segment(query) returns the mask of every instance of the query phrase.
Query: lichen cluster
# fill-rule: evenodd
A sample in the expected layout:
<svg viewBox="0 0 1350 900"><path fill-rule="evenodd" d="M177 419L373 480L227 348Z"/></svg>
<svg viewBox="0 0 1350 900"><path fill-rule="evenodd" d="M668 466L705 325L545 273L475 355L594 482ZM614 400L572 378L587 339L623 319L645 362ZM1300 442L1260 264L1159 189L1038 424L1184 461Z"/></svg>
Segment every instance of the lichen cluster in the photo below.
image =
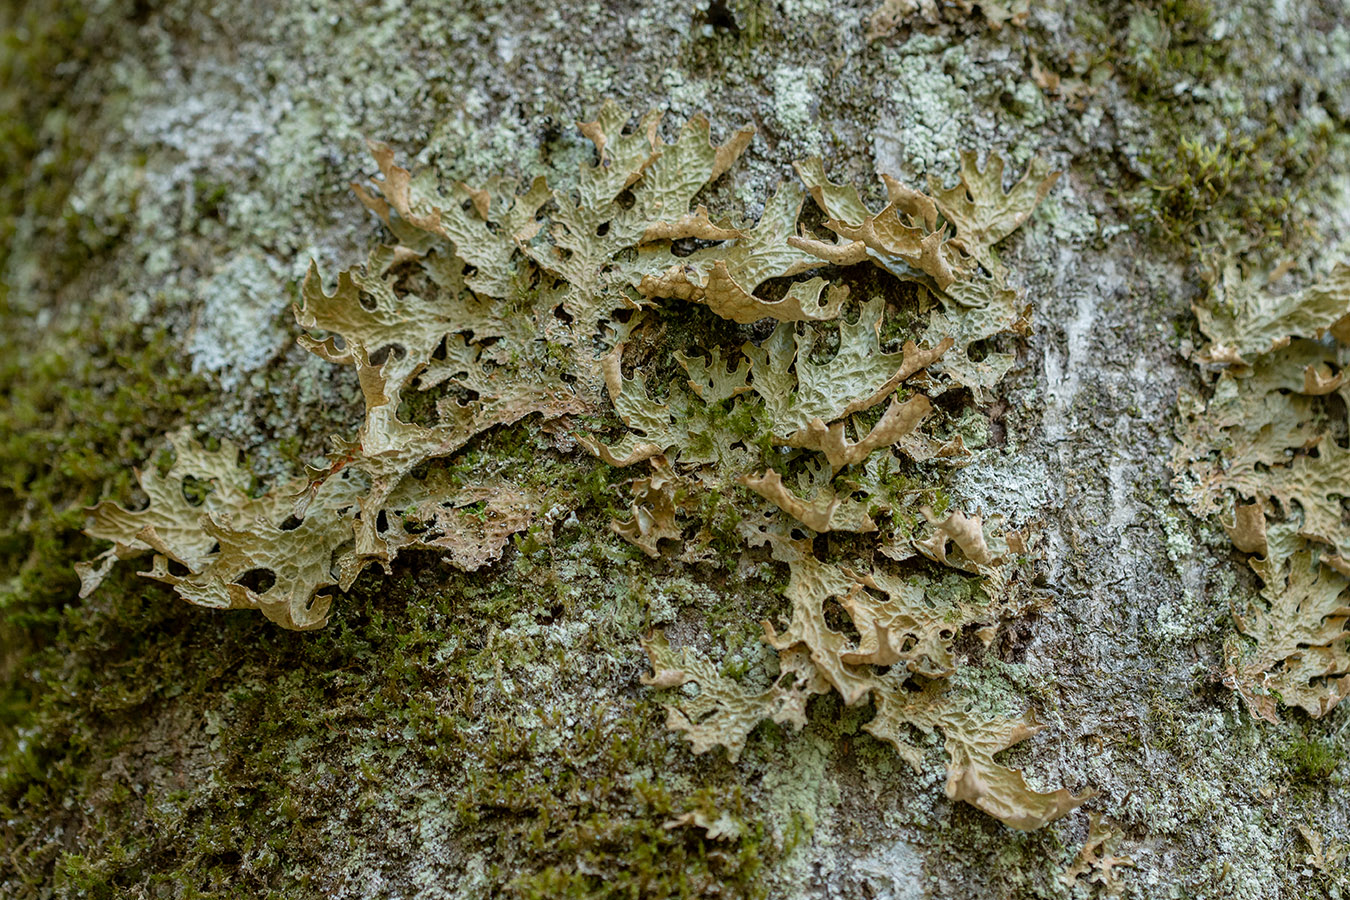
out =
<svg viewBox="0 0 1350 900"><path fill-rule="evenodd" d="M564 188L538 178L520 194L510 182L440 185L434 171L413 176L383 144L371 147L383 179L356 190L393 237L328 288L312 268L295 311L303 347L327 361L354 368L365 402L355 434L336 437L326 462L285 484L257 492L231 444L209 451L181 433L172 468L139 476L150 504L135 512L105 501L93 511L88 533L114 545L80 572L87 595L117 560L151 552L148 575L202 607L256 609L286 628L309 629L325 625L334 596L374 563L387 571L404 549L431 549L465 572L498 560L512 537L555 515L532 486L452 464L480 435L529 419L563 450L580 445L612 467L645 467L631 482L630 512L611 527L648 556L687 566L721 566L725 554L788 565L788 621L763 625L779 669L767 685L728 677L692 648L674 651L660 633L645 640L657 688L698 684L698 693L671 695L668 722L702 752L721 744L735 760L758 721L805 725L810 696L835 691L847 706L872 701L877 715L866 727L921 770L924 757L911 735L942 731L947 754L947 792L1020 829L1034 829L1069 812L1089 795L1036 791L994 756L1040 729L1033 717L993 715L952 676L1004 620L1045 602L1035 587L1036 531L917 499L926 473L968 456L961 437L934 428L935 406L986 400L1014 361L996 340L1029 332L1028 313L994 248L1026 220L1057 178L1039 160L1007 191L1002 159L963 156L959 183L922 193L883 175L887 201L875 210L852 188L830 183L818 158L796 165L828 238L802 225L803 189L783 184L755 222L713 217L699 199L749 145L751 129L714 145L706 119L692 118L668 144L655 112L626 129L627 116L611 103L580 127L596 155ZM839 276L862 263L881 267L887 280L877 296L854 298ZM664 330L673 315L683 322L679 341ZM530 540L548 543L552 532L541 524ZM950 570L963 574L955 591L943 579ZM841 537L836 547L814 540L828 533Z"/></svg>
<svg viewBox="0 0 1350 900"><path fill-rule="evenodd" d="M1254 715L1276 723L1278 705L1298 706L1314 717L1326 716L1350 691L1350 602L1345 593L1350 584L1350 533L1343 504L1350 481L1350 454L1344 446L1350 435L1344 369L1350 337L1350 268L1341 265L1304 290L1280 293L1268 276L1249 275L1230 265L1217 276L1210 296L1194 310L1208 342L1194 356L1213 381L1208 397L1182 397L1179 443L1173 461L1181 491L1196 513L1220 517L1237 550L1246 555L1264 585L1260 600L1235 606L1231 615L1242 637L1226 645L1222 682L1237 692Z"/></svg>

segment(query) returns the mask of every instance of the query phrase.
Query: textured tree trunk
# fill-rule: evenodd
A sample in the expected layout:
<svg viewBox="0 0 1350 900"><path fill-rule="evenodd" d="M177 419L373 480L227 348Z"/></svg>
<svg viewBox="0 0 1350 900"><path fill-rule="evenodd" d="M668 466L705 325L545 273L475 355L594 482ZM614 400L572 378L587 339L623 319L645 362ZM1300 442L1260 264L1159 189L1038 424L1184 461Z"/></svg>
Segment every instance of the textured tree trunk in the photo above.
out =
<svg viewBox="0 0 1350 900"><path fill-rule="evenodd" d="M1343 896L1350 810L1345 789L1346 710L1259 721L1217 677L1236 632L1230 610L1260 586L1215 518L1196 518L1172 487L1178 395L1207 389L1189 356L1200 338L1191 309L1223 259L1292 267L1291 281L1307 285L1341 258L1350 235L1347 117L1350 113L1350 13L1338 2L990 3L828 0L548 3L109 2L18 5L3 15L3 285L0 529L3 699L0 703L0 894L16 897L419 897L700 896L972 898L1103 896L1253 898ZM488 565L465 573L432 552L408 553L337 594L325 629L290 633L250 612L195 608L124 561L83 601L74 565L108 548L82 534L90 503L143 504L132 469L167 471L166 435L185 425L205 444L237 443L256 492L298 474L361 424L363 399L355 375L300 348L293 305L313 260L327 286L391 235L348 186L379 173L365 141L387 141L402 164L479 186L494 176L565 184L595 153L577 127L610 99L635 117L660 109L668 130L703 112L718 143L750 124L756 137L706 195L714 216L757 218L796 160L819 155L830 178L884 203L880 173L918 189L955 183L962 150L1009 159L1008 187L1037 154L1062 174L1031 219L998 247L996 259L1031 309L1030 330L976 349L1016 354L1009 374L987 392L956 391L936 401L971 455L915 489L915 498L1035 531L1038 602L1002 619L989 645L970 628L954 651L976 703L1047 726L998 758L1039 790L1096 791L1084 805L1035 830L1015 831L945 789L943 741L915 730L919 770L864 728L876 711L825 692L808 703L805 728L760 724L735 762L721 746L699 755L667 725L663 705L695 694L654 690L640 640L656 627L751 684L778 671L758 622L785 618L788 566L737 544L692 564L667 540L652 559L613 532L646 468L613 469L536 417L487 430L454 457L458 478L527 480L558 465L548 507ZM856 265L843 275L858 299L896 289L881 270ZM819 536L816 551L857 559L863 545ZM808 200L803 223L828 234Z"/></svg>

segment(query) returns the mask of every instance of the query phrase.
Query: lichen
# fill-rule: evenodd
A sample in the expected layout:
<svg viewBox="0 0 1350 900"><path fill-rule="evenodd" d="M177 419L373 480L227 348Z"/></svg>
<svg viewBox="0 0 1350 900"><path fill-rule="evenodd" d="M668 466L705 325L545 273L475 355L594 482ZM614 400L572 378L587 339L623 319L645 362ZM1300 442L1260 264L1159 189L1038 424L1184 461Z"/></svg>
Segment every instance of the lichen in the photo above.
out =
<svg viewBox="0 0 1350 900"><path fill-rule="evenodd" d="M119 564L94 596L78 602L70 563L102 550L78 534L82 506L104 496L137 508L133 464L164 472L172 462L154 438L188 421L205 447L230 437L260 486L285 482L359 421L362 399L354 372L290 345L220 396L212 368L183 379L192 335L215 333L202 291L223 262L255 253L289 285L264 301L273 335L294 335L288 310L312 255L332 292L336 275L387 234L352 201L345 182L377 172L362 137L379 136L449 183L499 171L564 187L595 150L566 123L590 111L592 85L620 93L627 109L715 110L719 144L743 121L762 127L743 159L696 202L754 219L795 155L820 152L832 180L857 186L872 210L886 202L873 168L919 188L931 172L955 182L956 148L1003 147L1016 173L1040 146L1068 171L1027 226L997 249L1036 308L1036 334L976 347L1018 357L988 406L947 391L892 464L878 449L860 467L903 504L888 524L908 538L928 536L920 507L1044 521L1051 609L1005 622L987 650L969 633L956 647L962 673L1008 671L973 683L989 714L1019 717L1029 705L1048 730L996 758L1040 790L1091 783L1103 792L1089 807L1121 823L1129 891L1143 897L1333 896L1343 873L1318 871L1298 823L1321 836L1324 852L1345 844L1344 769L1285 760L1302 741L1333 745L1349 706L1317 721L1291 707L1278 728L1250 718L1236 695L1206 679L1229 632L1228 605L1264 601L1215 518L1184 515L1162 489L1166 410L1191 373L1176 366L1202 257L1152 223L1167 162L1187 140L1216 147L1324 109L1339 132L1347 105L1346 32L1324 4L1036 3L1026 25L996 31L945 3L940 24L914 20L869 43L866 3L447 4L243 3L226 17L189 2L87 4L81 15L117 24L49 42L51 5L29 2L25 37L0 51L40 55L18 83L27 108L54 105L33 122L37 160L5 168L25 185L5 331L12 337L5 477L24 497L6 521L1 892L18 896L493 896L549 867L603 896L606 880L656 896L763 883L771 896L1047 897L1066 893L1055 879L1086 839L1088 808L1027 834L946 798L943 735L920 736L924 773L861 728L875 711L815 694L802 732L768 721L753 729L734 767L721 749L695 757L656 701L637 683L644 663L634 637L654 625L748 689L768 685L779 670L756 622L784 618L787 565L742 550L737 507L759 503L739 486L675 508L681 538L658 537L656 560L609 529L630 517L649 463L617 470L539 430L537 418L482 433L447 463L460 487L484 473L539 494L539 516L474 578L439 563L440 551L400 554L389 577L369 568L335 602L329 627L298 636L258 617L193 608ZM1270 264L1343 239L1345 157L1334 154L1306 182L1302 166L1278 166L1247 185L1290 208L1281 240L1257 249ZM503 755L487 721L502 714L532 723L545 750L508 759L526 786L581 772L580 790L516 815L466 802L464 772ZM886 292L885 350L915 338L921 297L877 266L822 271L858 301ZM727 326L704 309L669 301L660 339L697 360L712 328L726 360L774 325ZM805 132L786 132L774 111L773 74L781 68L822 72ZM822 559L933 577L936 563L862 558L875 537L835 531L814 541ZM618 718L640 723L596 738L642 746L608 772L577 754L572 738ZM697 823L665 831L664 822L736 807L746 842L709 839ZM549 852L564 823L614 838L577 863ZM1196 233L1250 233L1226 200L1198 211ZM644 806L623 785L658 771L673 809ZM653 401L694 377L677 362L645 376ZM578 428L610 444L624 432L604 414ZM528 815L552 817L536 847L513 830ZM713 423L758 437L742 405ZM763 860L746 880L724 864L745 849ZM621 367L629 378L651 328L638 335ZM855 640L844 609L830 604L831 623ZM78 210L61 198L82 171ZM1134 16L1156 16L1162 27L1130 31ZM518 718L528 708L558 710L558 719ZM801 221L824 234L809 198ZM860 416L870 430L886 403ZM452 511L476 517L485 500Z"/></svg>
<svg viewBox="0 0 1350 900"><path fill-rule="evenodd" d="M965 454L959 436L950 451L920 430L936 395L962 388L983 399L1012 363L1009 354L970 355L972 343L1028 331L1027 316L993 247L1022 225L1056 180L1039 161L1007 191L1001 158L963 155L958 185L924 195L885 176L890 203L873 213L854 191L828 182L819 159L797 167L837 241L796 233L802 195L792 186L780 186L756 224L713 218L696 197L730 168L751 139L748 128L715 145L706 119L693 118L666 144L657 112L630 128L612 102L579 128L596 150L569 186L550 188L542 176L519 194L509 182L439 187L432 171L413 175L380 143L371 147L383 179L356 192L395 237L326 290L312 267L295 311L304 348L330 362L354 367L364 396L365 416L355 438L334 438L335 452L304 476L255 496L230 444L210 453L181 436L172 470L140 476L151 505L137 512L105 503L95 510L88 533L115 546L80 572L88 595L119 559L152 551L148 573L199 606L258 609L287 628L309 629L327 623L333 586L346 591L371 562L389 568L402 549L440 549L460 569L475 570L498 558L506 539L544 513L541 493L503 481L463 483L461 458L487 432L539 415L544 432L583 446L615 469L646 463L653 475L633 480L630 516L610 526L649 557L660 559L662 540L679 545L686 564L707 561L716 536L705 496L729 499L743 556L761 546L790 568L791 625L784 633L764 625L781 673L764 691L742 687L686 648L678 659L660 636L647 640L657 686L699 685L695 699L668 706L670 726L687 733L697 753L725 745L735 760L761 718L803 728L809 697L835 689L849 706L874 696L879 715L869 727L922 768L903 730L942 728L949 752L947 792L1025 830L1065 815L1089 795L1037 792L993 756L1039 729L1031 720L983 717L944 680L955 671L952 644L967 630L988 644L1000 620L1034 606L1025 569L1035 555L1025 533L987 529L979 516L916 507L889 494L885 478L906 460ZM878 569L858 573L821 560L795 533L873 533L886 526L881 553L901 563L922 556L981 578L982 601L939 599L922 576ZM922 332L892 353L881 346L889 302L880 294L853 308L847 288L804 273L871 261L920 291ZM769 318L779 323L768 337L728 346L715 328L687 350L663 340L662 315L673 299L744 327ZM856 646L826 621L824 603L837 596L862 636ZM661 388L647 376L669 374L674 362L689 378ZM910 677L925 685L922 704L905 698ZM616 418L624 426L617 441L598 436ZM772 294L762 294L770 280L795 279Z"/></svg>
<svg viewBox="0 0 1350 900"><path fill-rule="evenodd" d="M1200 327L1209 341L1195 353L1197 362L1218 371L1209 398L1184 397L1179 446L1172 462L1185 497L1196 512L1223 515L1222 523L1237 550L1247 555L1264 585L1261 600L1234 604L1231 615L1239 633L1255 642L1255 647L1233 638L1226 648L1222 678L1256 716L1277 723L1277 704L1300 706L1314 717L1324 716L1340 702L1350 684L1350 607L1344 598L1350 573L1350 533L1343 527L1341 503L1346 455L1339 445L1347 431L1341 369L1346 360L1343 341L1350 337L1350 269L1340 265L1325 278L1300 291L1280 295L1234 268L1226 269L1209 298L1195 308Z"/></svg>

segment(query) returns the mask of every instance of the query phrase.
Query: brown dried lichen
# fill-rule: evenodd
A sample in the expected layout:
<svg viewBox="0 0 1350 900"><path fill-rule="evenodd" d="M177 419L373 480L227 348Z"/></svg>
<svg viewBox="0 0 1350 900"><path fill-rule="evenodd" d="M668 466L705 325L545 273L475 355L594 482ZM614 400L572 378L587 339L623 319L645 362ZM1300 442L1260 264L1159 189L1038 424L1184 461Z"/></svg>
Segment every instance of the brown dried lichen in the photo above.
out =
<svg viewBox="0 0 1350 900"><path fill-rule="evenodd" d="M1116 855L1117 847L1124 835L1114 822L1098 813L1093 813L1090 817L1088 836L1072 863L1060 876L1061 883L1072 890L1080 877L1087 875L1089 882L1101 886L1105 896L1115 897L1124 895L1125 885L1118 869L1134 867L1135 863L1131 858Z"/></svg>
<svg viewBox="0 0 1350 900"><path fill-rule="evenodd" d="M430 549L465 571L489 565L540 513L537 492L495 476L464 482L446 468L486 431L536 415L613 467L647 464L649 474L633 479L628 517L611 523L614 532L652 558L671 545L685 563L709 561L709 523L688 541L685 530L711 496L734 506L740 534L790 567L791 621L782 632L765 623L780 671L759 689L723 676L692 648L673 651L659 634L646 640L656 688L697 684L698 694L669 703L669 723L701 752L724 745L734 759L763 718L801 728L810 695L836 690L848 705L871 699L879 711L870 729L919 764L902 735L907 727L942 730L949 753L947 791L1018 828L1038 827L1083 802L1064 790L1039 794L993 756L1038 730L1031 720L980 716L952 685L955 639L970 628L987 643L998 620L1033 604L1027 547L1015 532L986 534L981 518L953 510L933 522L930 536L913 540L894 526L906 503L884 481L903 458L955 460L965 453L960 438L926 433L935 395L962 388L983 399L1011 364L1011 354L969 355L972 343L1027 332L1027 311L992 248L1023 222L1055 181L1038 161L1006 192L1003 161L993 154L982 171L967 154L958 185L926 195L885 178L890 203L872 214L853 191L829 183L818 160L798 168L838 240L834 244L797 233L803 190L781 185L756 223L715 217L696 199L746 149L749 129L714 145L706 119L695 117L667 144L656 112L625 130L626 116L611 103L579 128L596 153L563 188L538 178L519 195L504 181L448 187L397 166L388 146L371 145L382 179L356 191L395 239L337 278L331 294L312 268L295 311L302 346L329 362L353 367L365 402L361 421L309 475L255 497L231 446L214 455L181 438L174 470L142 479L152 506L135 513L104 503L94 511L89 532L115 546L81 574L90 591L116 558L153 552L149 574L199 605L256 608L288 628L316 628L326 621L333 586L344 590L372 562L387 568L404 549ZM979 578L980 601L942 600L924 577L876 567L861 572L822 560L794 531L872 533L884 557L931 559ZM815 271L869 260L931 297L917 334L891 341L886 296L856 298ZM699 304L733 325L777 321L766 338L673 347L661 340L654 308L663 302ZM829 626L825 602L840 602L861 636L857 642ZM200 505L187 501L182 482L191 476L210 488Z"/></svg>

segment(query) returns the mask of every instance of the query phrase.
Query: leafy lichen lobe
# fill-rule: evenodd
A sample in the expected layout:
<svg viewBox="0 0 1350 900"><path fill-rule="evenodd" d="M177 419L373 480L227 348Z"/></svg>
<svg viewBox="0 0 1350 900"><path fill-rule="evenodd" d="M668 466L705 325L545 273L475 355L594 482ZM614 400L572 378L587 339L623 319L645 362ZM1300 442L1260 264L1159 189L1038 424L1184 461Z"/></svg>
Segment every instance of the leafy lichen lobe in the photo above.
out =
<svg viewBox="0 0 1350 900"><path fill-rule="evenodd" d="M173 470L141 476L150 505L135 512L106 502L93 511L89 533L114 545L80 572L88 594L119 559L151 552L149 575L201 606L256 609L287 628L325 625L333 597L373 563L387 570L403 549L437 549L448 563L470 572L496 561L512 536L558 514L535 488L500 478L463 479L455 461L491 431L532 418L564 453L574 441L616 469L643 464L651 474L633 480L629 517L613 521L612 530L654 559L673 543L681 565L715 565L719 529L740 555L788 566L789 625L763 624L780 673L762 690L728 679L690 647L676 653L659 634L645 640L657 688L697 684L695 698L668 704L668 722L702 752L721 745L736 759L759 720L804 727L809 697L834 691L850 706L871 700L878 712L867 728L921 770L922 756L905 734L941 729L947 742L947 796L971 803L1018 829L1034 829L1067 813L1090 795L1036 791L993 756L1039 730L1032 717L989 719L949 679L958 669L954 642L969 632L987 646L1001 621L1043 602L1032 584L1037 553L1032 535L953 509L940 515L891 491L890 475L934 460L958 464L966 448L926 432L936 399L949 391L984 400L1012 364L1010 353L970 353L973 343L1028 333L1028 313L994 248L1026 220L1058 177L1034 159L1023 179L1005 191L1003 160L963 155L959 183L922 193L884 176L889 203L874 213L853 190L829 182L819 159L799 163L798 170L834 239L815 237L798 223L804 192L781 185L756 223L713 217L696 198L731 166L751 140L748 128L715 145L706 119L693 118L666 144L655 112L626 129L627 117L612 102L579 128L596 153L563 188L538 178L519 194L508 182L443 187L432 172L410 173L384 144L370 145L382 178L356 191L394 238L326 289L312 267L295 310L303 347L328 362L354 368L365 406L353 436L335 436L328 459L290 482L255 495L231 445L210 453L181 434ZM922 327L892 351L886 295L854 299L836 272L868 262L917 293ZM727 323L696 345L673 347L661 338L662 318L681 304L698 306ZM836 532L887 560L862 567L821 559L809 536ZM951 567L974 579L971 599L944 599L924 569ZM728 504L733 527L716 529L705 512ZM856 641L826 613L834 602L848 612Z"/></svg>

